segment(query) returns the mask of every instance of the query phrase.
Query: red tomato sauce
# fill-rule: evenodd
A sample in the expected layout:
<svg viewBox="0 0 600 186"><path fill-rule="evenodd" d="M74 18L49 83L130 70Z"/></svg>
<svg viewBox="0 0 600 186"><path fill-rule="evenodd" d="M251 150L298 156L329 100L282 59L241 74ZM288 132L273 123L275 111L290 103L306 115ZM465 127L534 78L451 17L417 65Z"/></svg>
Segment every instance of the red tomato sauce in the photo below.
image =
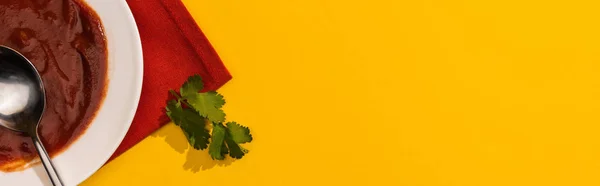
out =
<svg viewBox="0 0 600 186"><path fill-rule="evenodd" d="M87 128L93 119L103 100L107 81L107 47L102 25L97 14L84 3L79 0L0 0L0 44L13 48L25 55L36 67L41 74L45 84L47 104L39 129L42 141L51 156L55 156L76 140ZM29 162L37 157L37 153L29 137L0 127L0 171L11 171L22 170Z"/></svg>

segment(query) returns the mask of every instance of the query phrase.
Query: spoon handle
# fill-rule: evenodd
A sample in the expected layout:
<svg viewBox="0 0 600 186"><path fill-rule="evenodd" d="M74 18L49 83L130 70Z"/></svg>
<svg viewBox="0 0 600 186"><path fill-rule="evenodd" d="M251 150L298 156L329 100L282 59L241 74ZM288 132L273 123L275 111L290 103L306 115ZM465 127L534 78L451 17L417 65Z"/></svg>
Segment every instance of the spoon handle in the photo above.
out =
<svg viewBox="0 0 600 186"><path fill-rule="evenodd" d="M64 185L58 173L54 167L54 166L51 159L40 140L37 134L33 134L32 137L33 143L40 157L42 163L51 181L54 186L62 186Z"/></svg>

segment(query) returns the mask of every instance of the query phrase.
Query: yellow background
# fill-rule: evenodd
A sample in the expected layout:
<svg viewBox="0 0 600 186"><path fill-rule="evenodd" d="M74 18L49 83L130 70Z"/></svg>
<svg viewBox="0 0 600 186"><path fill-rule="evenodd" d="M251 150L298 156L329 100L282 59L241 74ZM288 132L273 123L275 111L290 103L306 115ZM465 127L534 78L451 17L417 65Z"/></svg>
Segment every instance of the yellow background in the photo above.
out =
<svg viewBox="0 0 600 186"><path fill-rule="evenodd" d="M599 1L572 0L568 1L540 0L378 0L358 1L336 0L183 0L235 77L232 81L220 90L228 101L225 109L229 118L250 127L256 140L246 146L251 152L241 160L220 162L211 161L206 152L189 150L183 134L172 124L167 126L100 170L82 185L256 185L395 185L420 186L600 185L600 114L600 52Z"/></svg>

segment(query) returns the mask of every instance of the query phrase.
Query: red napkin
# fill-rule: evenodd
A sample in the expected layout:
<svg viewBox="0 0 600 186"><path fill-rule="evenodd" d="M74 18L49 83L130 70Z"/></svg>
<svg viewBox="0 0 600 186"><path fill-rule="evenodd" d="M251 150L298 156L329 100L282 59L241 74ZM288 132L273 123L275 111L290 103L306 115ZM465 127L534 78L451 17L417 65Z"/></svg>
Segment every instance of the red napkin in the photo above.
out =
<svg viewBox="0 0 600 186"><path fill-rule="evenodd" d="M200 74L203 78L206 90L216 90L232 78L217 54L205 36L180 0L127 0L138 26L142 42L144 62L144 72L142 92L138 108L132 124L124 140L113 155L111 160L136 144L169 121L165 115L164 108L169 97L168 89L178 89L192 74Z"/></svg>

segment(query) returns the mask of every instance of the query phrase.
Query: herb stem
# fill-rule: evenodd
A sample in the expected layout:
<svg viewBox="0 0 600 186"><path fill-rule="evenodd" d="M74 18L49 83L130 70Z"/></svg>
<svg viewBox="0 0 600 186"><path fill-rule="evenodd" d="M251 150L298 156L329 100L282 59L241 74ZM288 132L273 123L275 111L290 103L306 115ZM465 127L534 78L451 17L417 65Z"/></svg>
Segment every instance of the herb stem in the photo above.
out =
<svg viewBox="0 0 600 186"><path fill-rule="evenodd" d="M178 99L182 99L182 97L172 89L168 91L170 92L170 93Z"/></svg>
<svg viewBox="0 0 600 186"><path fill-rule="evenodd" d="M182 102L187 106L190 108L195 108L193 107L182 98L178 93L171 89L171 90L168 91L174 96L181 102Z"/></svg>

